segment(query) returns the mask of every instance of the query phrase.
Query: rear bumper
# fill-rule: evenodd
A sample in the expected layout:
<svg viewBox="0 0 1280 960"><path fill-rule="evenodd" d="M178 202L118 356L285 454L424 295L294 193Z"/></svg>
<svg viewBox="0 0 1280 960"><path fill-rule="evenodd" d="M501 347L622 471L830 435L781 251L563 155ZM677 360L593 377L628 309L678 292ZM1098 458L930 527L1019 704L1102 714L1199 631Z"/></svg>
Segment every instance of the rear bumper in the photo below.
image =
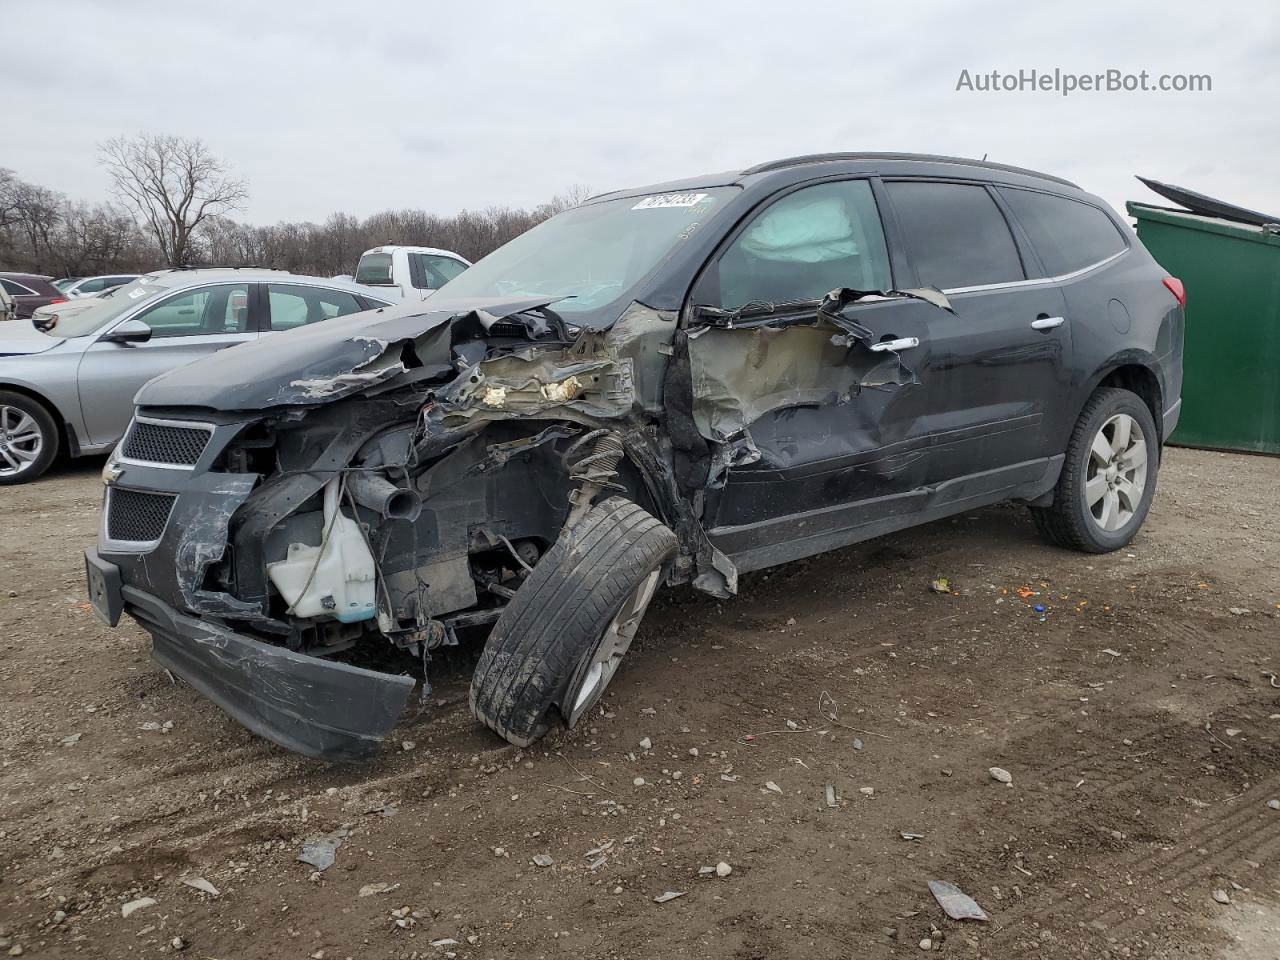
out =
<svg viewBox="0 0 1280 960"><path fill-rule="evenodd" d="M1162 418L1163 435L1162 440L1167 440L1176 428L1179 420L1182 404L1182 400L1180 397L1168 410L1164 411Z"/></svg>
<svg viewBox="0 0 1280 960"><path fill-rule="evenodd" d="M206 620L184 615L151 595L121 583L118 569L91 549L85 553L92 604L104 620L118 619L120 612L128 613L152 635L154 658L250 730L286 748L319 759L343 762L369 759L398 720L416 683L412 677L381 673L294 652L237 633Z"/></svg>

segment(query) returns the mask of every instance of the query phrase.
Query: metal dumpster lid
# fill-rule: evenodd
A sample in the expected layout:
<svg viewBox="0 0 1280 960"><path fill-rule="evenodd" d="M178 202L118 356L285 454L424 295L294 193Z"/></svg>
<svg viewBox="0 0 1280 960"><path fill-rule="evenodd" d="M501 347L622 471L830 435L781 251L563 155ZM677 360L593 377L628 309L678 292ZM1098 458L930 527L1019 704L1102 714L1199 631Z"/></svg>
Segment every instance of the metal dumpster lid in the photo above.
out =
<svg viewBox="0 0 1280 960"><path fill-rule="evenodd" d="M1134 201L1126 201L1126 211L1136 219L1210 233L1248 241L1280 246L1280 225L1259 226L1191 212Z"/></svg>

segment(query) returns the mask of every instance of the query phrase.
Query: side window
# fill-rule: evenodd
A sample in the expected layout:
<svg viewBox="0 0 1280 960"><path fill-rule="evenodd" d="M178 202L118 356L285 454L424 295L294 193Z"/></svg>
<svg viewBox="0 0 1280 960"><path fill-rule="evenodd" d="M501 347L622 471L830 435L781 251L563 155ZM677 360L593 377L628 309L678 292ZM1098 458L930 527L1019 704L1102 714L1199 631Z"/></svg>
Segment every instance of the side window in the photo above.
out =
<svg viewBox="0 0 1280 960"><path fill-rule="evenodd" d="M364 308L355 296L344 291L288 284L267 284L271 330L286 330L338 316L359 312Z"/></svg>
<svg viewBox="0 0 1280 960"><path fill-rule="evenodd" d="M418 289L438 289L465 270L466 265L455 259L438 255L424 254L409 254L413 277L413 285Z"/></svg>
<svg viewBox="0 0 1280 960"><path fill-rule="evenodd" d="M1120 231L1107 215L1093 206L1072 199L1021 189L999 188L1015 217L1026 232L1044 265L1048 276L1061 276L1102 261L1126 248L1126 243Z"/></svg>
<svg viewBox="0 0 1280 960"><path fill-rule="evenodd" d="M107 286L105 278L95 278L84 282L77 288L77 292L81 294L94 293L99 292Z"/></svg>
<svg viewBox="0 0 1280 960"><path fill-rule="evenodd" d="M865 290L889 290L892 286L887 250L880 219L870 184L863 179L825 183L801 189L779 199L758 214L736 238L717 263L718 302L709 304L732 310L756 301L777 303L820 298L836 288L847 287ZM700 295L700 300L716 299L714 290Z"/></svg>
<svg viewBox="0 0 1280 960"><path fill-rule="evenodd" d="M976 185L915 181L893 181L886 184L896 216L903 231L905 243L921 284L942 290L1023 280L1025 275L1013 237L1001 211L984 187Z"/></svg>
<svg viewBox="0 0 1280 960"><path fill-rule="evenodd" d="M241 283L204 287L176 295L146 310L136 318L148 324L153 329L153 337L168 337L241 333L248 332L248 284Z"/></svg>
<svg viewBox="0 0 1280 960"><path fill-rule="evenodd" d="M393 285L392 268L393 259L391 254L383 253L366 253L361 258L357 266L354 282L365 285Z"/></svg>
<svg viewBox="0 0 1280 960"><path fill-rule="evenodd" d="M34 291L14 281L7 279L0 279L0 283L9 294L13 296L34 295Z"/></svg>

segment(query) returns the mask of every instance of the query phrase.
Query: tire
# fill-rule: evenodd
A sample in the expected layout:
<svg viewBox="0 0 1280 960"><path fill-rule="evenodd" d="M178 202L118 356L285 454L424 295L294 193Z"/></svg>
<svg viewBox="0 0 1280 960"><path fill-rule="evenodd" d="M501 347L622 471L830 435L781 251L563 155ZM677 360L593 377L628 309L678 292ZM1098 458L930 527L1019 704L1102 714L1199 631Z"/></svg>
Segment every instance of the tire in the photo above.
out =
<svg viewBox="0 0 1280 960"><path fill-rule="evenodd" d="M47 409L38 401L24 394L0 389L0 485L14 485L28 482L37 478L46 472L58 453L60 438L57 423Z"/></svg>
<svg viewBox="0 0 1280 960"><path fill-rule="evenodd" d="M570 728L590 710L613 676L669 560L677 552L677 538L665 525L634 503L615 496L594 507L544 555L497 620L481 656L470 686L470 705L475 717L509 742L525 748L549 731L556 714Z"/></svg>
<svg viewBox="0 0 1280 960"><path fill-rule="evenodd" d="M1051 507L1031 507L1038 530L1053 544L1094 554L1116 551L1130 543L1146 518L1155 490L1159 465L1160 445L1154 418L1144 401L1131 391L1105 387L1095 392L1086 404L1071 435ZM1121 429L1127 429L1127 440L1121 444ZM1134 437L1135 429L1141 432L1141 438ZM1106 463L1108 453L1113 459Z"/></svg>

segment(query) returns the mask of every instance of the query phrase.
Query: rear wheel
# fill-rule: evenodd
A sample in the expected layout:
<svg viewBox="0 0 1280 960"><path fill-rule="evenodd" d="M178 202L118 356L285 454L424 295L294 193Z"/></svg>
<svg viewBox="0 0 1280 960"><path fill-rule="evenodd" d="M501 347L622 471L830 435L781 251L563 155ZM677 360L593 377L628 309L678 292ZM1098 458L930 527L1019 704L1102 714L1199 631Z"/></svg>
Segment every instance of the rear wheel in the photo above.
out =
<svg viewBox="0 0 1280 960"><path fill-rule="evenodd" d="M10 391L0 391L0 485L9 485L27 482L38 477L46 471L58 453L59 437L56 422L41 403L23 394Z"/></svg>
<svg viewBox="0 0 1280 960"><path fill-rule="evenodd" d="M1155 489L1160 453L1157 431L1151 412L1141 398L1127 390L1107 388L1097 391L1088 401L1072 434L1051 507L1032 509L1039 530L1057 545L1093 553L1111 552L1130 543L1148 513Z"/></svg>
<svg viewBox="0 0 1280 960"><path fill-rule="evenodd" d="M596 704L616 672L635 635L648 604L661 581L664 567L677 551L677 538L667 527L635 503L614 497L593 508L547 552L504 610L489 637L472 680L470 699L473 715L509 742L525 747L546 734L557 716L571 728Z"/></svg>

